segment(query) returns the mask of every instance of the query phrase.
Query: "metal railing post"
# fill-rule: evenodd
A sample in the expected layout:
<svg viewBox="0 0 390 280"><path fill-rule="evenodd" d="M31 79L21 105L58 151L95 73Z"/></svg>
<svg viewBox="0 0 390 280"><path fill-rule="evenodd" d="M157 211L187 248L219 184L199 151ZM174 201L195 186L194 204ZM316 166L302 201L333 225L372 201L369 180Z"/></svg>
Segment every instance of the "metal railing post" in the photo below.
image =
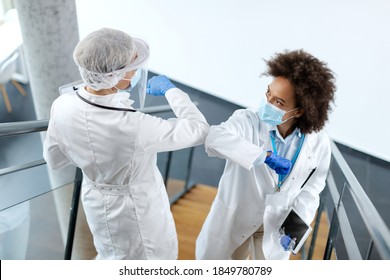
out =
<svg viewBox="0 0 390 280"><path fill-rule="evenodd" d="M170 170L172 157L172 151L170 151L169 153L168 151L168 156L167 161L165 173L164 183L166 188L168 188L168 182Z"/></svg>
<svg viewBox="0 0 390 280"><path fill-rule="evenodd" d="M317 217L316 217L314 229L312 234L312 238L310 244L309 250L307 258L309 260L311 260L313 256L315 245L321 218L322 213L324 210L326 199L325 193L326 189L324 189L324 190L320 195L320 203L319 207L317 211Z"/></svg>
<svg viewBox="0 0 390 280"><path fill-rule="evenodd" d="M81 169L77 168L74 183L74 187L73 194L70 211L70 217L68 230L67 241L65 248L65 254L64 259L67 260L71 260L73 245L74 241L76 224L77 220L78 209L80 198L81 189L82 183L82 173Z"/></svg>

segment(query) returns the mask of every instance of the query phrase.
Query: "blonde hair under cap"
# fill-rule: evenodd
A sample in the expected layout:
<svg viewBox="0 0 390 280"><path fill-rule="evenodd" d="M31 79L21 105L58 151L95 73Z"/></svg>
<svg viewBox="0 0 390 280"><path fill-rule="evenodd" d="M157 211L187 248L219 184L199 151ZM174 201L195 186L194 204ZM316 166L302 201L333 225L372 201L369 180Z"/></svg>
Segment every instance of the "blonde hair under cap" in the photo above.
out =
<svg viewBox="0 0 390 280"><path fill-rule="evenodd" d="M91 33L78 43L74 50L73 55L74 60L79 69L82 78L85 84L95 90L108 89L114 87L125 75L129 71L142 67L146 62L149 57L149 47L147 43L141 39L132 37L126 33L119 30L108 28L103 28Z"/></svg>

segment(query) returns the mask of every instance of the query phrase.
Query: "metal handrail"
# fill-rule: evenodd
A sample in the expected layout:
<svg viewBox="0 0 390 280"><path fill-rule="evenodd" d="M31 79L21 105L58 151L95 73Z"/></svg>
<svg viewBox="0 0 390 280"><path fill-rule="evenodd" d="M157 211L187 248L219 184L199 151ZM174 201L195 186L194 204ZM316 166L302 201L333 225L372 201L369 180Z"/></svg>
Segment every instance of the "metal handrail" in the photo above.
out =
<svg viewBox="0 0 390 280"><path fill-rule="evenodd" d="M353 259L362 259L361 255L357 247L355 239L354 239L348 218L345 213L345 209L342 203L343 192L345 188L349 190L352 198L372 239L379 253L383 259L390 259L390 231L386 224L369 198L342 155L335 143L332 140L331 144L333 163L336 163L340 168L346 181L341 194L339 194L331 171L327 179L327 184L335 206L334 210L340 222L335 226L339 227L344 237L347 252L349 257ZM355 241L355 244L351 244L351 241ZM328 243L332 241L328 238Z"/></svg>
<svg viewBox="0 0 390 280"><path fill-rule="evenodd" d="M36 132L46 131L48 126L49 120L35 120L31 121L22 121L18 122L0 123L0 137L12 136L29 133ZM159 113L168 112L172 110L169 105L160 105L158 106L154 106L146 107L140 110L141 112L151 114L155 114Z"/></svg>
<svg viewBox="0 0 390 280"><path fill-rule="evenodd" d="M49 120L36 120L32 121L23 121L17 122L1 123L0 126L0 137L12 136L30 133L37 132L46 131L48 126Z"/></svg>

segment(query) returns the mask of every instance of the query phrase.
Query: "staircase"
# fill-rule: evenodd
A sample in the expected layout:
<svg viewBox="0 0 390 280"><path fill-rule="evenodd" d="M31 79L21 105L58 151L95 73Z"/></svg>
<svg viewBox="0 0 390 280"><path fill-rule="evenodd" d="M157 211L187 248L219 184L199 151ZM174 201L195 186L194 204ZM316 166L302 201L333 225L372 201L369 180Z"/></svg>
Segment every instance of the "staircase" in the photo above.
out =
<svg viewBox="0 0 390 280"><path fill-rule="evenodd" d="M195 245L196 239L200 232L202 226L210 209L213 200L217 192L217 188L199 184L194 187L171 207L176 226L179 243L179 260L195 260Z"/></svg>
<svg viewBox="0 0 390 280"><path fill-rule="evenodd" d="M200 232L202 226L208 214L213 200L217 192L217 188L199 184L194 187L171 207L176 226L179 242L179 260L195 260L195 245L196 239ZM325 248L329 227L327 218L325 212L322 212L316 245L313 255L313 260L322 260L324 255ZM291 260L297 260L301 259L301 252L296 255L291 255ZM309 246L312 235L312 233L305 245ZM331 259L337 259L334 255ZM311 225L314 229L314 224Z"/></svg>

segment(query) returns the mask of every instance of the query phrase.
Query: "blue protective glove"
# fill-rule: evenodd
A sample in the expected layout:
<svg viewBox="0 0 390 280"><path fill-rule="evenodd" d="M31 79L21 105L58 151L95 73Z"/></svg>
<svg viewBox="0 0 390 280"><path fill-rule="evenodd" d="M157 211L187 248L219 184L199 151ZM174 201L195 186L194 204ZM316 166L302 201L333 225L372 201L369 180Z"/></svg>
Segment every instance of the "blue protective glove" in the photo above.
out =
<svg viewBox="0 0 390 280"><path fill-rule="evenodd" d="M148 82L147 86L146 93L150 95L159 96L165 95L165 94L168 90L172 88L176 88L176 87L166 76L160 75L162 76L155 76L151 78Z"/></svg>
<svg viewBox="0 0 390 280"><path fill-rule="evenodd" d="M293 251L296 244L296 238L291 238L290 235L282 235L280 239L280 243L286 252L287 251L291 251L295 256L295 253Z"/></svg>
<svg viewBox="0 0 390 280"><path fill-rule="evenodd" d="M266 157L266 158L264 162L265 163L278 174L280 175L284 175L288 174L290 170L292 165L291 161L285 158L281 157L278 156L271 152L270 156Z"/></svg>
<svg viewBox="0 0 390 280"><path fill-rule="evenodd" d="M285 251L289 251L291 248L290 243L291 245L291 241L292 241L290 236L288 235L282 235L280 239L280 243L284 249Z"/></svg>

